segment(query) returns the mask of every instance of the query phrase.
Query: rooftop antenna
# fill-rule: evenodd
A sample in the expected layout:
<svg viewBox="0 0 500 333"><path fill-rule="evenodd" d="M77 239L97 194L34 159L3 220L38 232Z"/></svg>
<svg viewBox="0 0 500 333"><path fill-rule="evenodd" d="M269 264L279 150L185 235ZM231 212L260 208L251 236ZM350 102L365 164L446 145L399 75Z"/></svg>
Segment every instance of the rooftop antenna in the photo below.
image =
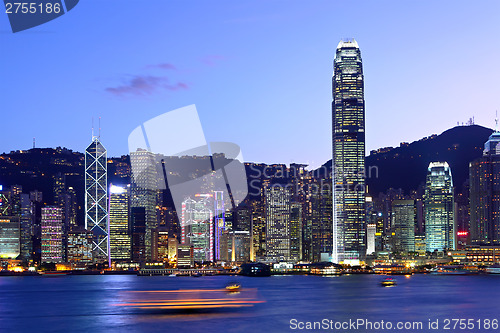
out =
<svg viewBox="0 0 500 333"><path fill-rule="evenodd" d="M92 139L94 139L94 119L92 116Z"/></svg>
<svg viewBox="0 0 500 333"><path fill-rule="evenodd" d="M33 137L33 150L35 148L35 144L36 142L35 137Z"/></svg>
<svg viewBox="0 0 500 333"><path fill-rule="evenodd" d="M498 132L498 111L496 110L495 125L495 132Z"/></svg>
<svg viewBox="0 0 500 333"><path fill-rule="evenodd" d="M99 117L99 125L98 138L100 139L101 125L101 117Z"/></svg>

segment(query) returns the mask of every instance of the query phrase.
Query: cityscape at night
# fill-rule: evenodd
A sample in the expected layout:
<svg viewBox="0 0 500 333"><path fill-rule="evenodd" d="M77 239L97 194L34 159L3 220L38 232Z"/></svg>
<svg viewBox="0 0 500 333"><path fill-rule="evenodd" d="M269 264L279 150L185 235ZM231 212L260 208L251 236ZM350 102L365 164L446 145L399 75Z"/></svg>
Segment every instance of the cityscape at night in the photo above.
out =
<svg viewBox="0 0 500 333"><path fill-rule="evenodd" d="M13 332L167 331L218 332L288 331L381 332L469 332L498 331L500 316L494 300L500 296L500 145L498 77L499 70L498 2L417 4L322 1L309 5L295 0L244 2L158 1L123 1L33 0L29 3L5 2L5 14L0 24L2 48L1 87L4 114L0 147L0 327Z"/></svg>

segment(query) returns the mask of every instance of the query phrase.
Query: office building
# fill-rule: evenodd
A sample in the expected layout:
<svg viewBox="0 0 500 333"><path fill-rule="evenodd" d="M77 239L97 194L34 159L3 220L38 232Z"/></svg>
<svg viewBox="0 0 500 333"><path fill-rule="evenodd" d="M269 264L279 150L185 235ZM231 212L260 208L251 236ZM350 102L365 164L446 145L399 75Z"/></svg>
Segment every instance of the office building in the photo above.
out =
<svg viewBox="0 0 500 333"><path fill-rule="evenodd" d="M11 216L0 216L0 258L11 259L16 259L21 252L20 243L20 222L19 217Z"/></svg>
<svg viewBox="0 0 500 333"><path fill-rule="evenodd" d="M50 206L42 208L41 231L41 259L42 263L56 263L63 262L64 251L63 242L63 232L64 224L62 210L60 207L52 207Z"/></svg>
<svg viewBox="0 0 500 333"><path fill-rule="evenodd" d="M242 263L250 261L251 241L250 231L237 231L233 230L231 231L224 231L221 238L221 259L219 260L234 262L238 262Z"/></svg>
<svg viewBox="0 0 500 333"><path fill-rule="evenodd" d="M93 258L94 262L106 262L109 258L108 215L107 207L108 205L107 172L107 151L100 141L100 138L93 136L91 144L85 149L85 227L93 233Z"/></svg>
<svg viewBox="0 0 500 333"><path fill-rule="evenodd" d="M78 227L74 227L68 232L67 241L67 261L70 263L75 265L75 267L84 267L87 265L92 263L92 255L93 233L89 231L84 228Z"/></svg>
<svg viewBox="0 0 500 333"><path fill-rule="evenodd" d="M361 54L358 44L354 39L342 41L338 44L334 61L334 72L332 80L333 92L332 112L333 116L333 154L332 165L334 197L333 202L334 217L333 228L333 237L335 244L332 253L332 261L357 264L364 259L366 252L365 201L365 118L364 81Z"/></svg>
<svg viewBox="0 0 500 333"><path fill-rule="evenodd" d="M111 185L109 191L109 206L108 210L109 214L109 226L110 248L110 257L112 261L129 261L131 258L131 234L129 226L129 186L121 186Z"/></svg>
<svg viewBox="0 0 500 333"><path fill-rule="evenodd" d="M146 244L145 240L146 236L146 213L144 207L131 207L131 216L132 238L132 261L136 263L140 263L146 261Z"/></svg>
<svg viewBox="0 0 500 333"><path fill-rule="evenodd" d="M266 259L272 261L287 261L291 259L290 250L290 202L291 196L288 188L276 184L265 188L266 236Z"/></svg>
<svg viewBox="0 0 500 333"><path fill-rule="evenodd" d="M296 261L301 260L302 254L302 215L303 213L302 208L302 204L297 202L293 202L290 206L290 254L291 260Z"/></svg>
<svg viewBox="0 0 500 333"><path fill-rule="evenodd" d="M214 261L214 250L213 243L214 227L213 222L214 216L213 209L214 205L211 194L196 194L195 196L196 200L188 198L182 202L181 229L181 244L193 246L193 250L194 260L199 262Z"/></svg>
<svg viewBox="0 0 500 333"><path fill-rule="evenodd" d="M156 213L156 209L158 201L158 194L159 182L164 176L158 177L156 162L156 155L149 151L142 149L138 149L137 151L129 153L133 172L133 181L131 185L131 207L143 207L145 214L145 259L149 261L153 259L152 231L158 226L158 222Z"/></svg>
<svg viewBox="0 0 500 333"><path fill-rule="evenodd" d="M178 246L177 255L177 267L182 268L189 268L194 266L194 257L193 246L187 245L180 245Z"/></svg>
<svg viewBox="0 0 500 333"><path fill-rule="evenodd" d="M429 165L426 179L426 183L424 199L425 215L425 227L426 249L429 252L448 250L455 250L455 235L456 231L454 219L454 195L451 169L447 162L431 162Z"/></svg>
<svg viewBox="0 0 500 333"><path fill-rule="evenodd" d="M415 252L415 227L416 223L415 204L414 200L393 200L392 205L393 233L394 251L401 253L406 253Z"/></svg>
<svg viewBox="0 0 500 333"><path fill-rule="evenodd" d="M500 144L500 132L496 131L489 138L485 145L482 157L471 162L469 166L470 180L470 191L469 195L470 201L470 235L472 244L483 245L500 245Z"/></svg>

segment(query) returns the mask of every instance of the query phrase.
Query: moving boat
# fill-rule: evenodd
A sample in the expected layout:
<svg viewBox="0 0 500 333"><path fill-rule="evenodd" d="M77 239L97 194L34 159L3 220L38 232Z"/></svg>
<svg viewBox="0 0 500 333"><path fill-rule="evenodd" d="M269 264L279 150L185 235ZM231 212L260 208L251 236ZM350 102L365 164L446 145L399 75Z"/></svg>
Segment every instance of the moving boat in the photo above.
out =
<svg viewBox="0 0 500 333"><path fill-rule="evenodd" d="M395 286L397 283L397 281L393 278L391 278L389 277L381 281L381 285L385 287L391 286Z"/></svg>
<svg viewBox="0 0 500 333"><path fill-rule="evenodd" d="M240 285L236 283L231 283L233 284L230 284L225 287L226 289L226 291L231 292L237 292L241 290L241 285Z"/></svg>

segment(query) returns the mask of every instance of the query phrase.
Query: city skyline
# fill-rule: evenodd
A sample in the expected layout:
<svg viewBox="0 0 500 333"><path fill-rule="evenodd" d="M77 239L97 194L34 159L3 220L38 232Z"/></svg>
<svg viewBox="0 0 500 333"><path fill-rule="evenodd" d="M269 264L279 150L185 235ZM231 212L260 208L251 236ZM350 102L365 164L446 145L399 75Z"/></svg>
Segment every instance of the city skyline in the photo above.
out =
<svg viewBox="0 0 500 333"><path fill-rule="evenodd" d="M203 15L208 5L200 4L194 9L185 5L151 1L154 13L148 10L148 19L139 26L132 24L136 15L147 14L124 1L100 3L98 15L91 1L80 5L60 19L19 34L2 34L0 38L5 48L0 69L4 76L1 84L5 109L15 111L5 122L4 132L10 139L0 144L0 151L31 148L34 136L38 147L54 147L64 145L73 150L83 151L91 131L92 116L97 130L97 118L102 115L102 136L111 157L126 154L126 137L135 126L166 111L195 103L210 141L231 141L240 145L247 161L284 163L301 162L317 167L329 159L329 111L331 63L337 41L343 37L354 37L362 44L367 60L364 71L367 76L367 151L388 146L398 146L400 141L413 141L474 117L476 122L486 126L493 123L494 113L499 103L492 79L499 74L491 56L472 66L476 54L467 48L472 42L491 54L497 53L496 21L491 17L500 4L488 1L482 6L451 6L447 3L433 4L432 11L426 3L413 4L387 3L387 8L376 17L370 14L380 5L367 3L353 5L325 2L306 7L292 0L285 9L277 3L261 5L220 3L221 10L211 18ZM272 153L260 149L269 142L254 133L262 131L288 137L289 144ZM359 17L359 26L352 28L347 15L337 15L333 21L327 13L350 12L355 6ZM33 65L22 51L28 46L40 50ZM307 131L301 136L287 136L288 129L305 125ZM188 17L198 23L192 29L185 24ZM63 127L58 125L69 113L72 119ZM8 23L6 17L0 21L0 30L5 31ZM462 84L467 77L468 82L482 82L482 86ZM121 15L109 15L116 6L120 7ZM249 46L248 40L256 44L257 48ZM80 29L81 25L87 27L84 34ZM147 30L149 35L144 39L142 33ZM35 98L20 98L24 94ZM70 80L72 85L61 85Z"/></svg>

